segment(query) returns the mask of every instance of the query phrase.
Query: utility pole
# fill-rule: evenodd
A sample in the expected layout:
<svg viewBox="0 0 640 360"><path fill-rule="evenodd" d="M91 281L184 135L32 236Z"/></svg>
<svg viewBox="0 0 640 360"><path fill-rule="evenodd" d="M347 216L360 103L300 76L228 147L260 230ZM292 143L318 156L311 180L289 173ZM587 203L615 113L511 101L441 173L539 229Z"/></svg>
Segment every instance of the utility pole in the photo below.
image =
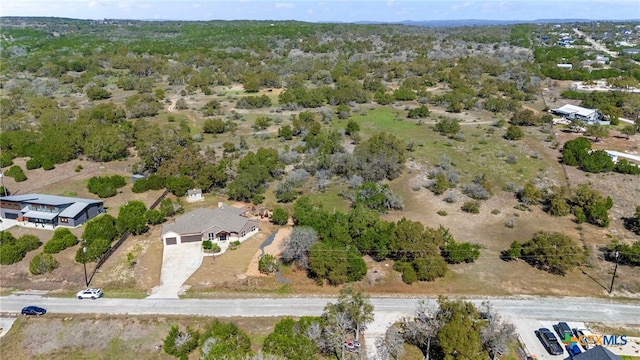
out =
<svg viewBox="0 0 640 360"><path fill-rule="evenodd" d="M86 245L85 247L83 242L82 252L83 256L82 258L83 262L84 273L85 279L85 284L87 288L89 285L88 276L87 278L86 260Z"/></svg>
<svg viewBox="0 0 640 360"><path fill-rule="evenodd" d="M609 291L609 295L611 293L613 288L614 282L616 275L618 264L619 255L619 251L616 251L615 254L615 258L616 262L612 279Z"/></svg>

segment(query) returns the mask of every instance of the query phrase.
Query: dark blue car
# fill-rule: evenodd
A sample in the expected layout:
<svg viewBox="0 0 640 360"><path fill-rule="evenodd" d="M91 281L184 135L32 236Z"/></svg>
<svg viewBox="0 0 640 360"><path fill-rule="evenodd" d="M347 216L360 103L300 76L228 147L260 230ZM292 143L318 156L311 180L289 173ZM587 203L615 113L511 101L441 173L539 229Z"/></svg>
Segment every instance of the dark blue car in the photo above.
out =
<svg viewBox="0 0 640 360"><path fill-rule="evenodd" d="M21 311L22 315L35 315L37 316L46 314L46 309L36 306L25 306Z"/></svg>

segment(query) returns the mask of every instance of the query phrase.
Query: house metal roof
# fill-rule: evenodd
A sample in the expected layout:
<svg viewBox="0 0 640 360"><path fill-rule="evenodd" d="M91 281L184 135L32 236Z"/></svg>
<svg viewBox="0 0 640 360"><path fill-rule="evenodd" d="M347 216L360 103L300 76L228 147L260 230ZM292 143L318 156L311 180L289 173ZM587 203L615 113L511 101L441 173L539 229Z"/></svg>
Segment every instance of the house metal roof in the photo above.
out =
<svg viewBox="0 0 640 360"><path fill-rule="evenodd" d="M33 218L51 220L55 218L59 214L50 212L34 211L28 211L22 216L28 218Z"/></svg>
<svg viewBox="0 0 640 360"><path fill-rule="evenodd" d="M173 223L163 225L162 232L163 235L169 232L174 232L180 234L199 232L203 233L207 231L216 233L224 230L230 232L240 232L245 225L249 222L257 222L241 215L248 209L223 206L215 209L204 208L200 208L176 218Z"/></svg>
<svg viewBox="0 0 640 360"><path fill-rule="evenodd" d="M579 106L568 104L566 104L559 108L552 111L563 114L576 114L580 116L587 117L591 115L595 112L597 112L597 110L596 109L592 109L584 108Z"/></svg>
<svg viewBox="0 0 640 360"><path fill-rule="evenodd" d="M22 204L29 204L55 206L55 207L66 206L60 213L52 213L29 210L23 216L50 220L59 215L63 217L74 218L85 209L88 205L95 204L102 204L103 200L96 200L80 198L39 194L26 194L22 195L15 195L3 197L0 197L0 201L8 201L19 202Z"/></svg>
<svg viewBox="0 0 640 360"><path fill-rule="evenodd" d="M77 215L83 210L85 209L87 204L85 203L76 202L71 205L62 211L59 215L62 217L70 218L74 218Z"/></svg>
<svg viewBox="0 0 640 360"><path fill-rule="evenodd" d="M23 195L9 195L11 196L0 197L0 200L20 202L37 204L57 206L62 205L73 203L93 204L98 203L103 203L103 201L99 200L61 196L38 194L25 194Z"/></svg>

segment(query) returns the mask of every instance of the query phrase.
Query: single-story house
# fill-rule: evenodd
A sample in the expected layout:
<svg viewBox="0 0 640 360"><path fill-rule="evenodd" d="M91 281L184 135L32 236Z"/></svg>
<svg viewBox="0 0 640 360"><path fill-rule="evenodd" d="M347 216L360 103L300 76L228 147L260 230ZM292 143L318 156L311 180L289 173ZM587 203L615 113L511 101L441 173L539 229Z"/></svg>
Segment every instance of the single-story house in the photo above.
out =
<svg viewBox="0 0 640 360"><path fill-rule="evenodd" d="M561 64L557 64L558 69L559 68L572 70L573 66L572 64L562 63Z"/></svg>
<svg viewBox="0 0 640 360"><path fill-rule="evenodd" d="M103 204L103 201L80 198L38 194L25 194L0 197L0 218L33 223L37 224L57 226L58 225L74 227L82 224L100 214L105 212Z"/></svg>
<svg viewBox="0 0 640 360"><path fill-rule="evenodd" d="M633 55L640 54L640 49L636 48L629 48L627 49L623 49L622 52L627 55Z"/></svg>
<svg viewBox="0 0 640 360"><path fill-rule="evenodd" d="M226 247L230 242L237 241L242 242L258 232L258 220L252 219L245 216L249 209L245 208L239 208L222 205L215 209L205 208L200 208L178 217L171 223L163 225L161 235L164 245L173 245L191 242L199 242L207 240L217 243L222 247Z"/></svg>
<svg viewBox="0 0 640 360"><path fill-rule="evenodd" d="M590 109L581 107L576 105L566 104L559 108L551 110L552 114L558 115L570 120L578 119L588 124L592 124L597 122L602 123L604 118L602 114L596 109Z"/></svg>

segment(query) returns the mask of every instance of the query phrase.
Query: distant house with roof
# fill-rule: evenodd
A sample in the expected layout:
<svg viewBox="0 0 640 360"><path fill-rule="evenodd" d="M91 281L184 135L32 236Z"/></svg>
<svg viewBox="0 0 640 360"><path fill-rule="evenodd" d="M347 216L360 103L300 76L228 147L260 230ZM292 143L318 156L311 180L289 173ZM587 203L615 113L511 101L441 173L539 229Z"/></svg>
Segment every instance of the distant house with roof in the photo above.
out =
<svg viewBox="0 0 640 360"><path fill-rule="evenodd" d="M54 227L60 225L74 227L82 224L100 214L105 212L102 200L98 200L39 194L25 194L0 197L0 218L32 223L39 225L51 225Z"/></svg>
<svg viewBox="0 0 640 360"><path fill-rule="evenodd" d="M176 218L173 223L164 224L162 228L161 236L165 246L208 240L219 244L222 248L226 248L230 242L237 241L242 242L255 234L259 231L258 224L258 220L249 218L245 216L249 209L221 205L217 208L213 209L207 208L200 208L185 214Z"/></svg>
<svg viewBox="0 0 640 360"><path fill-rule="evenodd" d="M203 196L202 191L201 189L192 189L187 191L187 201L190 202L195 202L204 200Z"/></svg>
<svg viewBox="0 0 640 360"><path fill-rule="evenodd" d="M605 124L609 124L609 121L603 121L604 117L601 112L596 109L591 109L569 104L566 104L559 108L551 110L553 114L561 116L569 120L573 120L576 119L584 122L587 124L592 124L596 123Z"/></svg>
<svg viewBox="0 0 640 360"><path fill-rule="evenodd" d="M635 55L640 54L640 49L636 48L626 48L628 49L623 49L622 52L627 55Z"/></svg>

